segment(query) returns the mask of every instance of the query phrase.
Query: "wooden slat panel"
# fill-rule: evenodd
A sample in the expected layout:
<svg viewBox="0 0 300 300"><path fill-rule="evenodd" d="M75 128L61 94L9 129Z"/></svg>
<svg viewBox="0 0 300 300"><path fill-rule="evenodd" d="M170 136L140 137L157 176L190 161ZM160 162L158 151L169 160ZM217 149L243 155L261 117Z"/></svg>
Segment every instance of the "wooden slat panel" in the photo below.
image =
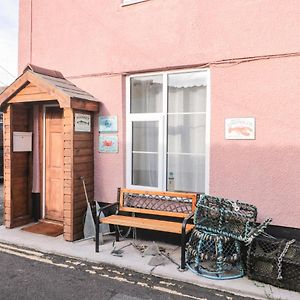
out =
<svg viewBox="0 0 300 300"><path fill-rule="evenodd" d="M85 149L89 149L93 148L93 140L89 140L87 141L74 141L74 149L79 149L77 148Z"/></svg>
<svg viewBox="0 0 300 300"><path fill-rule="evenodd" d="M78 240L84 237L83 236L82 230L76 230L76 233L74 233L74 240Z"/></svg>
<svg viewBox="0 0 300 300"><path fill-rule="evenodd" d="M84 171L79 173L75 172L74 173L74 180L80 180L80 177L83 176L87 182L91 182L92 184L94 181L94 177L92 176L94 176L93 172L86 170ZM82 182L79 182L75 183L74 181L74 185L82 185Z"/></svg>
<svg viewBox="0 0 300 300"><path fill-rule="evenodd" d="M174 217L184 218L185 217L189 214L185 213L183 213L164 211L157 210L143 209L131 207L123 207L118 210L125 212L134 212L144 214L148 214L161 216Z"/></svg>
<svg viewBox="0 0 300 300"><path fill-rule="evenodd" d="M5 139L4 154L5 157L4 162L4 213L5 211L4 218L4 223L7 228L11 227L12 212L11 207L11 129L12 131L11 124L11 107L9 106L3 116L4 118L4 141Z"/></svg>
<svg viewBox="0 0 300 300"><path fill-rule="evenodd" d="M92 165L92 171L93 169L93 165L88 164L84 163L78 163L74 162L74 172L78 172L85 171L86 169L91 167Z"/></svg>
<svg viewBox="0 0 300 300"><path fill-rule="evenodd" d="M73 164L72 166L73 160L73 141L72 143L73 135L73 113L72 109L66 108L64 110L64 143L64 174L68 174L67 178L65 178L69 180L64 181L64 236L65 240L72 241L74 240L74 236L73 217L74 219L73 210L73 204L74 206L73 197ZM65 140L66 134L69 134L68 140ZM68 185L71 178L71 186L66 186ZM68 142L68 147L65 146Z"/></svg>
<svg viewBox="0 0 300 300"><path fill-rule="evenodd" d="M84 221L84 216L86 211L86 207L84 208L85 207L76 208L78 207L74 208L74 218L77 219L77 217L80 221L80 223L83 223Z"/></svg>
<svg viewBox="0 0 300 300"><path fill-rule="evenodd" d="M65 225L67 226L71 226L69 225L73 226L73 231L75 230L76 233L76 225L80 225L83 230L83 224L84 222L83 215L80 216L76 216L76 218L74 215L72 219L65 219L64 222L64 227ZM70 213L72 212L65 211L65 213Z"/></svg>
<svg viewBox="0 0 300 300"><path fill-rule="evenodd" d="M76 203L85 203L86 199L85 200L85 195L83 189L82 191L77 191L75 194L75 191L73 195L74 197L74 203L76 200ZM91 191L87 191L88 197L90 202L91 201L94 199L94 190L89 190Z"/></svg>
<svg viewBox="0 0 300 300"><path fill-rule="evenodd" d="M25 94L36 93L43 92L41 88L38 87L32 83L30 83L27 85L16 94L20 95Z"/></svg>
<svg viewBox="0 0 300 300"><path fill-rule="evenodd" d="M15 220L29 215L31 211L31 204L30 197L32 185L31 162L31 152L11 152L11 205L12 215L11 223L15 224L19 223ZM16 104L12 106L12 131L32 131L32 122L31 107L23 104Z"/></svg>
<svg viewBox="0 0 300 300"><path fill-rule="evenodd" d="M84 176L84 173L83 176L84 177L86 182L87 182L86 187L87 187L87 191L93 191L94 182L93 178ZM83 187L82 182L75 183L74 181L74 188L76 187L76 191L75 188L74 191L75 193L75 190L77 195L79 191L81 193L83 191ZM78 178L81 176L76 177ZM93 200L92 198L91 200Z"/></svg>
<svg viewBox="0 0 300 300"><path fill-rule="evenodd" d="M42 93L33 94L29 94L21 95L17 94L14 98L10 100L10 103L27 102L41 101L48 100L55 100L55 98L47 93L42 92Z"/></svg>
<svg viewBox="0 0 300 300"><path fill-rule="evenodd" d="M94 158L91 156L87 156L87 155L85 156L74 156L75 164L88 163L92 163L94 162Z"/></svg>
<svg viewBox="0 0 300 300"><path fill-rule="evenodd" d="M7 102L7 100L11 99L15 94L27 85L29 84L28 75L29 74L25 73L14 81L1 95L0 93L0 102L2 105L0 106L4 107L3 106L4 101ZM6 106L7 108L7 105Z"/></svg>
<svg viewBox="0 0 300 300"><path fill-rule="evenodd" d="M80 193L84 191L82 184L80 185L78 185L74 186L74 190L73 188L74 194L76 194ZM87 192L90 192L94 190L94 183L92 182L88 183L90 184L86 184L86 188Z"/></svg>
<svg viewBox="0 0 300 300"><path fill-rule="evenodd" d="M101 222L107 224L111 224L115 225L131 227L151 230L158 231L174 233L180 234L181 233L182 225L181 223L166 221L149 219L134 217L118 215L112 215L112 216L101 218ZM194 225L190 224L187 224L187 232L191 231L193 229Z"/></svg>
<svg viewBox="0 0 300 300"><path fill-rule="evenodd" d="M91 134L85 133L77 133L75 134L74 135L74 141L92 141L93 139L93 134L89 133Z"/></svg>
<svg viewBox="0 0 300 300"><path fill-rule="evenodd" d="M31 215L28 215L24 216L14 219L11 224L11 228L16 227L22 226L29 223L33 221L31 217L29 216Z"/></svg>
<svg viewBox="0 0 300 300"><path fill-rule="evenodd" d="M94 149L93 132L93 128L91 128L91 132L74 132L73 135L73 202L73 230L74 238L78 237L82 237L83 231L83 217L87 207L85 194L84 191L82 181L79 177L84 176L88 197L90 201L94 201ZM88 113L86 112L78 111L74 111L74 114L78 112L79 113ZM93 119L91 123L93 126Z"/></svg>
<svg viewBox="0 0 300 300"><path fill-rule="evenodd" d="M75 200L74 208L75 210L79 210L81 209L86 210L87 207L87 203L85 202L80 202Z"/></svg>
<svg viewBox="0 0 300 300"><path fill-rule="evenodd" d="M74 109L76 109L90 111L98 112L99 108L99 104L98 102L90 101L84 101L76 99L73 98L71 101L71 107Z"/></svg>

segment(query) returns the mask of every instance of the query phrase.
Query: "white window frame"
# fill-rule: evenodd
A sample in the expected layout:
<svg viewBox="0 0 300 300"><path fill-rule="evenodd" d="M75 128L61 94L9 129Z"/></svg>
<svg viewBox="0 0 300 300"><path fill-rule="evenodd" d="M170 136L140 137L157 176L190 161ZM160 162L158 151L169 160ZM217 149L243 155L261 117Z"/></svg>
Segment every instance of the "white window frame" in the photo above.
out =
<svg viewBox="0 0 300 300"><path fill-rule="evenodd" d="M160 72L142 73L126 76L126 187L131 189L154 190L166 191L167 187L167 158L166 154L167 144L167 119L168 111L167 113L168 93L168 75L171 74L201 72L205 72L207 77L206 102L206 117L205 148L205 193L209 195L209 184L210 162L210 134L211 112L211 105L210 96L211 92L210 85L210 70L206 68L204 69L186 69ZM159 128L159 159L158 166L159 164L158 175L158 188L145 186L132 185L132 121L153 121L157 120L160 123ZM155 75L163 75L163 92L162 90L163 98L162 100L163 104L163 109L161 113L130 113L130 107L131 103L130 94L130 82L131 78L150 76L154 76Z"/></svg>
<svg viewBox="0 0 300 300"><path fill-rule="evenodd" d="M163 158L164 148L163 150L164 145L163 126L163 117L161 113L138 113L134 114L130 114L128 118L128 129L126 132L127 136L126 139L128 141L132 141L132 122L138 122L157 121L159 125L158 132L159 132L158 141L158 188L136 185L131 185L132 179L132 168L126 168L127 173L127 177L131 179L128 181L127 188L134 189L141 189L146 190L144 189L158 190L158 191L163 189L162 185L164 172L163 171L164 160ZM127 165L132 167L132 153L146 153L143 151L132 151L132 143L130 143L129 149L127 148L128 152L127 153Z"/></svg>

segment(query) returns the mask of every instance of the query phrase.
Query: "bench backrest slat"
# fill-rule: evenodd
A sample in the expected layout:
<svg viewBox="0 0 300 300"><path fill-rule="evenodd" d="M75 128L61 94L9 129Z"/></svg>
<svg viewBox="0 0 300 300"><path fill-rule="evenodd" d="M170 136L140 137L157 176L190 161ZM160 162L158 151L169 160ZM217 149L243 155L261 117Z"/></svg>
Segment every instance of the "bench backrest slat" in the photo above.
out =
<svg viewBox="0 0 300 300"><path fill-rule="evenodd" d="M147 191L139 190L124 189L120 189L119 210L121 211L155 215L173 217L178 217L183 218L195 210L197 195L196 193L188 193L166 192Z"/></svg>

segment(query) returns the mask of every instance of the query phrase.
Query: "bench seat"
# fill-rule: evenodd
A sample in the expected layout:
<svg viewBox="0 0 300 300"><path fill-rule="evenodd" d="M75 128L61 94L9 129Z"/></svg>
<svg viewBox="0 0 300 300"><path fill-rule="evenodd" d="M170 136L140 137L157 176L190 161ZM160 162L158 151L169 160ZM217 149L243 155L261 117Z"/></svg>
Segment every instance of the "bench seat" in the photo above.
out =
<svg viewBox="0 0 300 300"><path fill-rule="evenodd" d="M127 216L121 215L113 215L106 217L100 219L101 223L110 224L114 225L130 227L158 231L181 234L182 228L182 224L177 222L168 221L153 219L144 218ZM193 229L194 225L192 224L186 224L186 232L189 233Z"/></svg>
<svg viewBox="0 0 300 300"><path fill-rule="evenodd" d="M98 210L96 220L95 252L99 252L99 246L100 224L103 223L115 226L116 241L119 241L120 232L116 226L123 226L131 228L136 228L176 234L181 236L181 259L180 270L186 270L185 255L185 248L188 234L192 231L194 225L190 223L194 215L195 208L198 195L194 193L167 192L135 190L118 188L117 202L104 206ZM101 216L101 212L108 211L113 207L117 210L115 214L103 217ZM159 219L163 216L163 220Z"/></svg>

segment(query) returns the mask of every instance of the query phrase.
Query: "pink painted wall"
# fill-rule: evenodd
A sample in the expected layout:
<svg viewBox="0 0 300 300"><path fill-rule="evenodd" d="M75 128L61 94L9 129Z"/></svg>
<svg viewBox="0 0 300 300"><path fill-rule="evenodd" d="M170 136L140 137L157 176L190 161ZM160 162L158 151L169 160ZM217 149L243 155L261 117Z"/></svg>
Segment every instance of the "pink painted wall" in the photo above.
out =
<svg viewBox="0 0 300 300"><path fill-rule="evenodd" d="M258 207L260 220L268 216L273 217L274 223L287 226L300 227L300 187L299 183L300 173L300 120L299 116L300 110L300 84L300 58L290 58L250 63L228 68L216 68L212 70L212 108L210 183L210 193L234 199L241 199L254 204ZM256 117L256 140L224 140L224 118L229 117L241 117Z"/></svg>
<svg viewBox="0 0 300 300"><path fill-rule="evenodd" d="M120 153L116 154L101 154L95 149L95 165L96 199L108 202L115 200L116 187L125 185L125 120L124 74L148 70L192 66L224 59L296 52L300 50L300 3L296 0L281 1L239 0L212 1L196 0L152 0L122 8L119 0L89 0L88 5L82 0L64 0L42 1L32 0L32 10L29 1L20 1L20 39L19 68L20 72L28 62L50 68L59 70L77 85L93 94L102 102L101 113L119 116ZM260 219L272 215L275 224L299 228L300 208L300 185L296 183L300 177L300 127L298 115L300 111L300 56L265 60L225 67L211 67L211 104L210 193L251 202L258 206ZM256 141L230 141L224 139L224 118L229 117L256 117ZM96 133L96 147L98 137Z"/></svg>

